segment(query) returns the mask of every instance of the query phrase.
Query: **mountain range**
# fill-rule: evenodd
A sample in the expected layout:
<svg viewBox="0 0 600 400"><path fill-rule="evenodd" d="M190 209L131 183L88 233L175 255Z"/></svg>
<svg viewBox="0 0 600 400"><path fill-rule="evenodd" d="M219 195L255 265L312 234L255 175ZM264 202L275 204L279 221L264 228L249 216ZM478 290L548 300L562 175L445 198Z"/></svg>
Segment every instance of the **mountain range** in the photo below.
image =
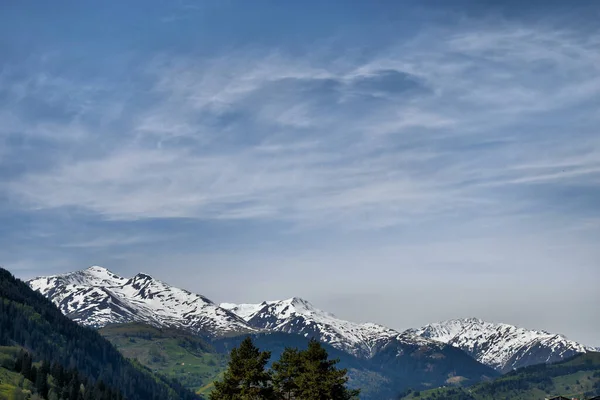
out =
<svg viewBox="0 0 600 400"><path fill-rule="evenodd" d="M486 322L475 318L449 320L402 332L375 323L356 323L343 320L317 308L307 301L296 297L279 301L267 301L257 304L217 304L203 296L173 287L146 274L138 274L131 278L123 278L102 267L95 266L81 271L32 279L28 284L51 300L67 316L80 324L97 328L116 323L140 322L154 326L181 329L192 333L214 338L219 338L249 333L279 332L316 338L336 349L362 359L373 359L396 348L398 357L407 347L433 349L433 353L443 351L449 346L460 349L479 362L500 372L504 372L528 365L558 361L576 354L594 350L557 334L521 328L506 324Z"/></svg>

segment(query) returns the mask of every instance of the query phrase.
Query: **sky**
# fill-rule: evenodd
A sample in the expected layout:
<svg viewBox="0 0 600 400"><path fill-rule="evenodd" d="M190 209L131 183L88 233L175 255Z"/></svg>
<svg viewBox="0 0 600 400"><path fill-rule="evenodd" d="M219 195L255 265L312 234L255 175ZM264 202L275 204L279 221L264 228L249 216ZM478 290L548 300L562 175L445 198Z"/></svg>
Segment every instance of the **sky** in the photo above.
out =
<svg viewBox="0 0 600 400"><path fill-rule="evenodd" d="M167 283L203 294L216 302L255 302L299 296L344 319L404 329L451 318L474 317L560 333L588 345L600 346L600 77L600 3L593 1L328 1L173 1L41 2L0 0L0 264L23 279L72 271L98 264L126 277L143 271Z"/></svg>

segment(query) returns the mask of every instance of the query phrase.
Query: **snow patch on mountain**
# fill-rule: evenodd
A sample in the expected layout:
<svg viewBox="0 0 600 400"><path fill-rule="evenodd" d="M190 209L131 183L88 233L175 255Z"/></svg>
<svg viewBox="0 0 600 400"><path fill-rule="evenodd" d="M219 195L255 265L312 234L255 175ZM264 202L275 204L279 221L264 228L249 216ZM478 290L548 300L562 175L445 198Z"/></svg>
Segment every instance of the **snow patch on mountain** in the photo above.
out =
<svg viewBox="0 0 600 400"><path fill-rule="evenodd" d="M271 302L265 302L258 304L242 304L224 303L220 303L220 307L228 310L236 314L242 318L246 320L249 316L253 314L266 304L269 303L274 303L275 301Z"/></svg>

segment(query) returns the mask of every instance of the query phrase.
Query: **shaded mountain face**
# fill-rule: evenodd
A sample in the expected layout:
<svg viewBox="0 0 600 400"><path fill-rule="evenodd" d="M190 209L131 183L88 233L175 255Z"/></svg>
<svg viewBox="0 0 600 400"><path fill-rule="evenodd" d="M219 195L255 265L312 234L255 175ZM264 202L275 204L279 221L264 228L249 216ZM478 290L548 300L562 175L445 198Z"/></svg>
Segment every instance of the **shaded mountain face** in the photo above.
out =
<svg viewBox="0 0 600 400"><path fill-rule="evenodd" d="M492 323L473 318L451 320L427 325L419 329L410 329L408 333L449 344L462 350L477 360L504 373L520 367L544 363L552 363L592 350L561 335L549 333L544 331L530 330L500 323Z"/></svg>
<svg viewBox="0 0 600 400"><path fill-rule="evenodd" d="M27 282L31 287L48 297L65 315L80 324L97 328L114 323L141 322L156 326L161 326L185 329L194 333L210 336L222 336L256 331L246 321L230 311L220 307L203 296L170 286L145 274L138 274L131 278L123 278L101 267L91 267L85 270L61 275L36 278Z"/></svg>

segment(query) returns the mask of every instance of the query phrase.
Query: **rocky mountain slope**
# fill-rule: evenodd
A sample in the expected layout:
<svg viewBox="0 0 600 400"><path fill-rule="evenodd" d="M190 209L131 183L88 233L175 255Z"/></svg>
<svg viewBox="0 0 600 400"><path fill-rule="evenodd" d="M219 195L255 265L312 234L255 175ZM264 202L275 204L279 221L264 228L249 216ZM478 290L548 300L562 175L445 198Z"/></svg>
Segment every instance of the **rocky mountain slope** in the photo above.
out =
<svg viewBox="0 0 600 400"><path fill-rule="evenodd" d="M426 338L450 344L461 349L482 363L492 367L501 372L507 372L517 368L536 364L556 362L577 354L592 350L563 336L542 331L525 329L506 324L486 322L475 318L455 319L427 325L419 329L412 329L407 332Z"/></svg>

